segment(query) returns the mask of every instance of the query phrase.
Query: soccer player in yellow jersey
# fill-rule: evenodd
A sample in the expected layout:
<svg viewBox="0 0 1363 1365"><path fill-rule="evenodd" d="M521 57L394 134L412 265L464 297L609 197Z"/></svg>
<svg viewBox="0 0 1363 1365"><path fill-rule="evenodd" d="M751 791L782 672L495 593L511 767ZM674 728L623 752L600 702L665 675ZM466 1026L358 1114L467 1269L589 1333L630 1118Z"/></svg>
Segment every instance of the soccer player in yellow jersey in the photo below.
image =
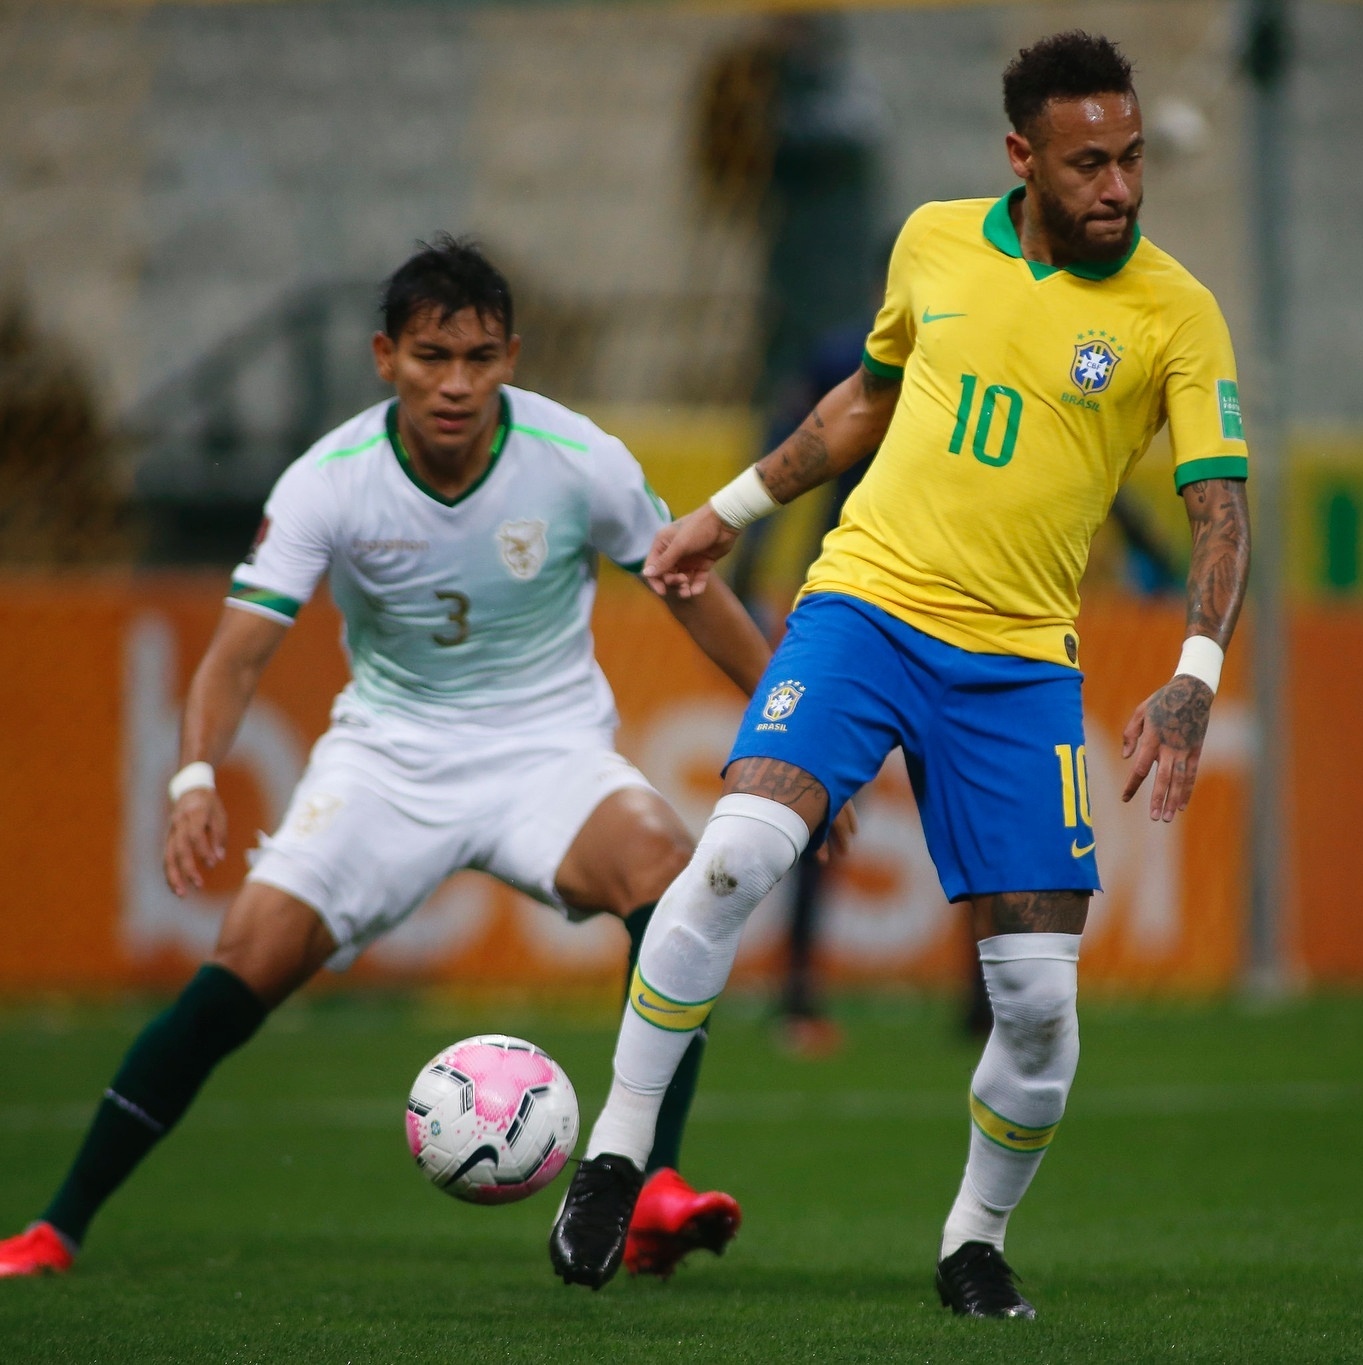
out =
<svg viewBox="0 0 1363 1365"><path fill-rule="evenodd" d="M551 1260L564 1279L600 1286L614 1272L662 1093L689 1040L726 982L746 915L894 748L903 749L928 843L948 899L970 902L996 1022L971 1083L969 1162L938 1251L937 1286L944 1305L974 1317L1034 1317L1002 1255L1005 1227L1055 1133L1078 1062L1077 957L1090 895L1098 884L1084 763L1077 591L1092 539L1120 486L1162 425L1170 425L1174 481L1193 528L1186 643L1169 682L1138 706L1124 733L1129 801L1155 765L1149 815L1168 822L1189 803L1222 658L1241 606L1248 572L1247 459L1230 337L1211 294L1139 232L1144 138L1129 63L1109 40L1069 31L1023 50L1004 74L1008 160L1022 183L1003 199L926 204L908 219L892 256L885 299L858 372L826 395L794 435L697 510L660 532L645 572L658 591L695 595L744 525L880 448L809 575L784 639L745 717L727 767L723 796L689 866L666 892L644 940L620 1034L613 1086L550 1241Z"/></svg>

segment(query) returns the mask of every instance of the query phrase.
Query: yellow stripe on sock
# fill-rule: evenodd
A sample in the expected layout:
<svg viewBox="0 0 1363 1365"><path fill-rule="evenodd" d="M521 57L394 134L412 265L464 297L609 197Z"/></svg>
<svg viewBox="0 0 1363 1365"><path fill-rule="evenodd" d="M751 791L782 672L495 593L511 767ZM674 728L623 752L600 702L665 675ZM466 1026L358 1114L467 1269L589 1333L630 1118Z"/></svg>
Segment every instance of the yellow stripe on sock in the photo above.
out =
<svg viewBox="0 0 1363 1365"><path fill-rule="evenodd" d="M687 1032L699 1027L711 1011L715 999L691 1003L674 1000L649 987L636 966L631 982L629 996L631 1006L644 1020L666 1031Z"/></svg>
<svg viewBox="0 0 1363 1365"><path fill-rule="evenodd" d="M984 1136L1004 1148L1019 1152L1043 1151L1050 1144L1059 1122L1042 1128L1033 1128L1015 1124L991 1109L976 1097L972 1091L970 1098L970 1110L972 1121Z"/></svg>

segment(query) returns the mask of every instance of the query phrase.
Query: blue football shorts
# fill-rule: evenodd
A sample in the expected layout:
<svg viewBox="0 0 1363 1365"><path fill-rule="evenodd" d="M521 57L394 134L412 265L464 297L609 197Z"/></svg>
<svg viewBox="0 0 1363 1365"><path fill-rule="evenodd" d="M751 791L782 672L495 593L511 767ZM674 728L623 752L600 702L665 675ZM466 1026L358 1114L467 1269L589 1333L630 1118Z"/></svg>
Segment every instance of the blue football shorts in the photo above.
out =
<svg viewBox="0 0 1363 1365"><path fill-rule="evenodd" d="M842 594L822 593L805 598L791 614L787 631L744 715L728 762L757 756L779 760L806 771L825 787L832 815L876 776L891 750L903 750L927 844L949 901L998 892L1100 889L1087 778L1079 671L1064 666L1007 655L974 653L937 640L870 604ZM813 842L826 836L827 819Z"/></svg>

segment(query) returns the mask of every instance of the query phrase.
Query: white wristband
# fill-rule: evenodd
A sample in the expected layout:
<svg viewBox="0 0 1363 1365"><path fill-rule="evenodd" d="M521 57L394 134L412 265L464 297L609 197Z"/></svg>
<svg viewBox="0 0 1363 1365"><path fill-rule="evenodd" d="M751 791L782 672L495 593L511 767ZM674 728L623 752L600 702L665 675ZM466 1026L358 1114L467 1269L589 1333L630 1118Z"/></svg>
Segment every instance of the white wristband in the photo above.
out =
<svg viewBox="0 0 1363 1365"><path fill-rule="evenodd" d="M1214 696L1217 691L1224 659L1224 651L1215 641L1205 635L1192 635L1185 640L1175 674L1193 676L1204 682L1211 690Z"/></svg>
<svg viewBox="0 0 1363 1365"><path fill-rule="evenodd" d="M775 510L781 505L770 495L755 466L750 466L728 484L712 495L708 502L721 520L732 529L739 530Z"/></svg>
<svg viewBox="0 0 1363 1365"><path fill-rule="evenodd" d="M204 761L195 761L185 766L171 778L168 787L169 796L172 802L177 802L186 792L197 789L215 789L215 774L212 765Z"/></svg>

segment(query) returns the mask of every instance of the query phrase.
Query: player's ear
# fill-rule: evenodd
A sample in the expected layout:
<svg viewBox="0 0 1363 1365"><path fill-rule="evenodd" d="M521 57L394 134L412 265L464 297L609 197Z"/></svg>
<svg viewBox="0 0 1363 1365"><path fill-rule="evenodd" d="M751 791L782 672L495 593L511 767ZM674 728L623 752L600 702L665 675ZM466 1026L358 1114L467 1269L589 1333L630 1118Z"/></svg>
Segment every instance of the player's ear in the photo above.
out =
<svg viewBox="0 0 1363 1365"><path fill-rule="evenodd" d="M1005 143L1010 164L1014 172L1020 179L1027 180L1031 178L1032 163L1034 151L1031 141L1017 131L1011 131L1006 134Z"/></svg>
<svg viewBox="0 0 1363 1365"><path fill-rule="evenodd" d="M394 361L396 347L392 338L382 331L378 331L373 334L371 344L377 372L381 380L387 383L393 383L395 378Z"/></svg>
<svg viewBox="0 0 1363 1365"><path fill-rule="evenodd" d="M507 344L507 364L509 371L514 371L521 348L521 337L517 334L513 334Z"/></svg>

